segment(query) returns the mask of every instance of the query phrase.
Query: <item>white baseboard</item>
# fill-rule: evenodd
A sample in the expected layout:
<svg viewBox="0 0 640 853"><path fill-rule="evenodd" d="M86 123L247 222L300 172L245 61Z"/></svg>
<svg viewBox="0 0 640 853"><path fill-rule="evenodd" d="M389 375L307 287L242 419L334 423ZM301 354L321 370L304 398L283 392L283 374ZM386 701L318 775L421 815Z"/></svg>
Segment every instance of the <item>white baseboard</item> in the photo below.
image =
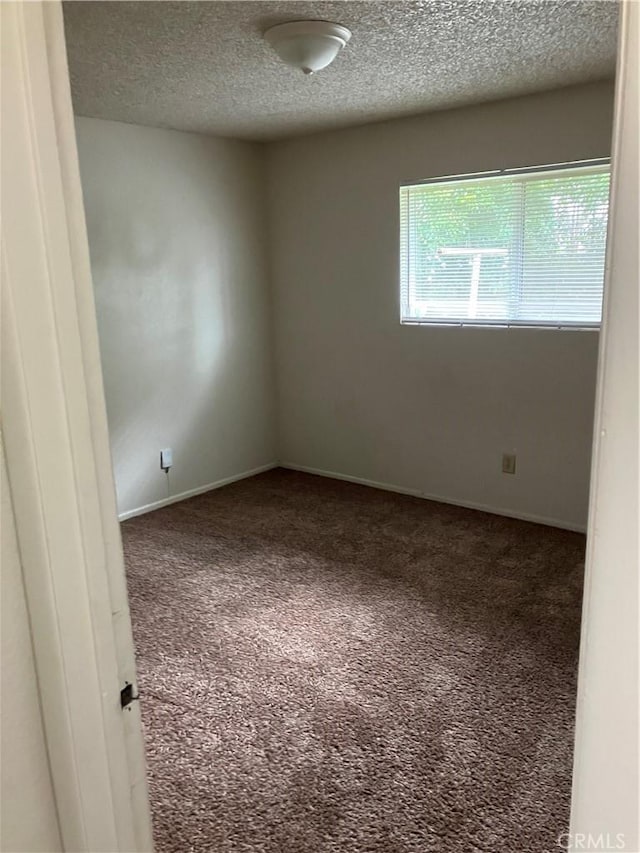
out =
<svg viewBox="0 0 640 853"><path fill-rule="evenodd" d="M272 462L256 468L234 475L163 499L119 514L119 521L124 521L130 518L144 514L174 503L208 492L234 482L251 477L272 469L278 467L278 462Z"/></svg>
<svg viewBox="0 0 640 853"><path fill-rule="evenodd" d="M278 467L352 483L391 492L407 495L437 502L466 508L582 533L586 533L586 525L579 525L558 519L496 507L481 503L457 500L429 493L416 489L412 489L390 484L288 462L274 462L258 467L166 498L119 514L119 520L123 521L128 519L221 487L230 483L245 479Z"/></svg>
<svg viewBox="0 0 640 853"><path fill-rule="evenodd" d="M586 533L586 525L579 525L561 520L512 510L474 502L462 501L424 492L416 489L410 489L391 484L379 482L367 479L281 461L278 466L283 468L344 481L379 489L412 496L441 503L472 509L493 514L550 526L577 532Z"/></svg>

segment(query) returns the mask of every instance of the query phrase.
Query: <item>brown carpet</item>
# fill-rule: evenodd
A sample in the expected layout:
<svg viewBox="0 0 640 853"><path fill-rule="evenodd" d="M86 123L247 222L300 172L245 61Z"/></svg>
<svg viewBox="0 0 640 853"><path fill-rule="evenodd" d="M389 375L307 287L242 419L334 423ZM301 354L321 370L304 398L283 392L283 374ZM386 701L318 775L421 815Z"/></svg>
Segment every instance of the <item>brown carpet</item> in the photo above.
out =
<svg viewBox="0 0 640 853"><path fill-rule="evenodd" d="M510 853L555 851L558 833L567 830L584 539L577 534L278 469L122 524L142 698L157 853L196 851L256 853Z"/></svg>

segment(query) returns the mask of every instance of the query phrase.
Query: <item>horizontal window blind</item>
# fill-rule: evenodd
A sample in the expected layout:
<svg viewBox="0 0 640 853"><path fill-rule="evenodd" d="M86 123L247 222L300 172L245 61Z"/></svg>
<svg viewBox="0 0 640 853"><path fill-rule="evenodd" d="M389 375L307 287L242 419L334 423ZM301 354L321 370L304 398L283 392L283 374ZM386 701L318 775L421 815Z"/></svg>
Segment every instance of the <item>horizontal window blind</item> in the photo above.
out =
<svg viewBox="0 0 640 853"><path fill-rule="evenodd" d="M401 322L487 325L598 326L601 319L609 188L609 165L598 164L442 180L400 188Z"/></svg>

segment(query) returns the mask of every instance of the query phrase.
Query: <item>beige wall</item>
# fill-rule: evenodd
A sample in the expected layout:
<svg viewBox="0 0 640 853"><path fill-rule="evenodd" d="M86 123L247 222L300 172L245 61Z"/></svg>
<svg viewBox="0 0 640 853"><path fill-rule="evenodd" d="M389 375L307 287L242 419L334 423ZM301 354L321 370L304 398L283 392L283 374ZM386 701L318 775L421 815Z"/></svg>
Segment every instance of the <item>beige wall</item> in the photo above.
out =
<svg viewBox="0 0 640 853"><path fill-rule="evenodd" d="M111 445L120 514L271 464L275 458L274 408L265 235L263 152L259 145L78 117L77 136L97 310ZM159 467L159 450L172 446L175 460L168 479Z"/></svg>
<svg viewBox="0 0 640 853"><path fill-rule="evenodd" d="M402 181L440 175L605 156L610 150L612 86L605 83L329 133L263 146L83 118L77 128L119 509L122 514L258 468L274 461L386 485L443 499L582 529L586 523L598 334L552 330L401 327L398 321L398 185ZM174 465L168 479L159 468L159 449L174 447ZM517 452L517 475L501 474L501 454ZM269 311L273 310L277 396L272 379ZM266 150L268 209L262 193ZM272 264L269 290L267 252Z"/></svg>
<svg viewBox="0 0 640 853"><path fill-rule="evenodd" d="M460 173L600 157L610 154L613 86L605 83L301 138L268 146L270 217L279 416L279 457L284 463L379 482L441 498L579 528L586 524L598 334L594 332L513 329L401 327L398 320L398 185L403 181ZM517 451L517 476L501 474L502 451Z"/></svg>
<svg viewBox="0 0 640 853"><path fill-rule="evenodd" d="M2 658L0 695L1 703L0 786L1 790L0 835L0 850L6 853L53 853L62 849L42 722L29 621L25 597L10 494L6 477L4 455L1 459L1 518L2 526L1 549L1 646Z"/></svg>

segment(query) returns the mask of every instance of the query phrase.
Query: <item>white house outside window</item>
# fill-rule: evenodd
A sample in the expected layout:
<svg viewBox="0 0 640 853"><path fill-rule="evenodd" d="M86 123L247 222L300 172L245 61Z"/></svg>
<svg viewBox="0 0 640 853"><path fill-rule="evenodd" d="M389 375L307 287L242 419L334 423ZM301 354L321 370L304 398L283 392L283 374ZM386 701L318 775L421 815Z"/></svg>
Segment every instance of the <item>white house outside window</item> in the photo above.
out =
<svg viewBox="0 0 640 853"><path fill-rule="evenodd" d="M556 327L599 327L601 318L609 190L609 164L605 161L434 180L400 188L401 322L406 323L549 326Z"/></svg>

